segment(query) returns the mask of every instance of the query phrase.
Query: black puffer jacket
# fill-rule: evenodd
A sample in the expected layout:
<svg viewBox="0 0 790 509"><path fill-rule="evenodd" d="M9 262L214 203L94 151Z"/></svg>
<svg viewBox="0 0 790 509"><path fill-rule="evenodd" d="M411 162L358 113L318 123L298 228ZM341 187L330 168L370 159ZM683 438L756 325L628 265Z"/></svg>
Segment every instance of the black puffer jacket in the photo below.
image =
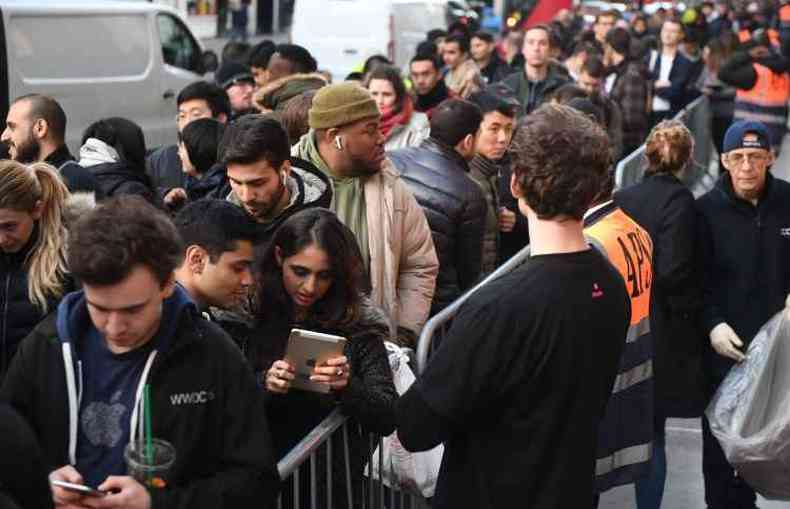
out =
<svg viewBox="0 0 790 509"><path fill-rule="evenodd" d="M25 261L37 238L37 229L34 230L28 243L20 252L7 254L0 251L0 382L2 381L19 344L35 327L46 315L30 300L28 290L28 272ZM57 307L58 299L51 298L48 303L48 310L53 311Z"/></svg>
<svg viewBox="0 0 790 509"><path fill-rule="evenodd" d="M482 247L486 216L486 202L481 190L468 174L469 165L455 150L430 137L419 146L393 151L388 156L423 209L432 232L440 267L431 311L431 315L438 313L478 281L481 271Z"/></svg>
<svg viewBox="0 0 790 509"><path fill-rule="evenodd" d="M141 171L137 171L130 163L123 161L112 163L108 163L100 164L90 167L97 180L99 186L105 199L111 198L115 196L126 195L132 194L141 196L151 203L158 206L158 196L153 187L150 179L146 174Z"/></svg>

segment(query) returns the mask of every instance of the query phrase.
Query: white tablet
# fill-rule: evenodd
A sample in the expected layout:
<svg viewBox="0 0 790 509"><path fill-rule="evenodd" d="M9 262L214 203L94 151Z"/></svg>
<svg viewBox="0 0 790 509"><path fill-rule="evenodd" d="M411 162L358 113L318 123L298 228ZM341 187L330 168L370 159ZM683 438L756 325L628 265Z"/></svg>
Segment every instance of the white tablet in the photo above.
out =
<svg viewBox="0 0 790 509"><path fill-rule="evenodd" d="M291 331L285 356L285 360L295 369L295 377L290 387L315 392L326 393L330 392L330 386L326 384L313 382L310 380L314 367L323 363L330 359L342 356L347 339L343 337L294 328Z"/></svg>

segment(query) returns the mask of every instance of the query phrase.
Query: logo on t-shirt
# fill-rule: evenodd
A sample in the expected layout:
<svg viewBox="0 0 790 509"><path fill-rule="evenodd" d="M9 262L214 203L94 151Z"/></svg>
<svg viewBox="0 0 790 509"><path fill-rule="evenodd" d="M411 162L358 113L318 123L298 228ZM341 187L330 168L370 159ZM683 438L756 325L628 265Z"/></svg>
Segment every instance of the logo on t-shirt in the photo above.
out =
<svg viewBox="0 0 790 509"><path fill-rule="evenodd" d="M780 231L780 235L784 237L790 237L790 228L781 228Z"/></svg>
<svg viewBox="0 0 790 509"><path fill-rule="evenodd" d="M592 294L592 299L596 299L600 298L604 296L604 293L597 283L593 283Z"/></svg>
<svg viewBox="0 0 790 509"><path fill-rule="evenodd" d="M122 391L117 391L112 397L110 402L96 401L90 402L82 413L81 418L81 425L83 431L92 445L95 447L103 446L111 448L117 446L123 435L123 431L121 427L121 418L128 409L120 402Z"/></svg>

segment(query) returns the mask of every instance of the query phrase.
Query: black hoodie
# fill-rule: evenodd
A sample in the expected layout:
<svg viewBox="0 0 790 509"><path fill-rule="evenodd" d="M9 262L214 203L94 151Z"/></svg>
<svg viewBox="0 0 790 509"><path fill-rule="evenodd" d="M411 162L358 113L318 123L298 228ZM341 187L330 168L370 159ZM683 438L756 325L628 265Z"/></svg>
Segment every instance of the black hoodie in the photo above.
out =
<svg viewBox="0 0 790 509"><path fill-rule="evenodd" d="M252 373L240 352L218 327L199 317L194 305L188 303L184 291L176 288L176 293L164 303L165 309L177 309L177 315L162 322L174 324L174 332L167 341L158 343L146 382L151 385L152 435L174 444L177 457L166 489L149 489L153 509L200 509L273 507L278 478L266 420L264 403ZM69 295L58 309L59 318L52 314L23 341L0 392L0 401L8 402L30 423L44 452L48 473L76 461L77 391L80 333L76 318L87 314L84 296L79 292Z"/></svg>

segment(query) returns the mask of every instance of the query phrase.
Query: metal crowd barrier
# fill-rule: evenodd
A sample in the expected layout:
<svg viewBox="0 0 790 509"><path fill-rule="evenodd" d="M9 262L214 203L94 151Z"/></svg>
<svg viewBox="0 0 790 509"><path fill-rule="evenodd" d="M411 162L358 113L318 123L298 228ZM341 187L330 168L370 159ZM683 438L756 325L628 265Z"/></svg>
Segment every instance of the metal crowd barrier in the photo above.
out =
<svg viewBox="0 0 790 509"><path fill-rule="evenodd" d="M695 196L699 196L712 188L715 183L717 168L717 158L711 138L711 116L709 100L706 96L701 96L681 110L674 118L683 122L690 129L695 141L693 164L686 170L683 180ZM646 161L644 157L645 145L643 145L618 163L615 170L615 189L621 189L637 183L643 179Z"/></svg>
<svg viewBox="0 0 790 509"><path fill-rule="evenodd" d="M348 508L377 509L428 509L429 505L423 497L397 486L386 486L380 479L374 479L372 474L356 480L352 478L351 457L349 446L349 420L336 408L282 459L277 465L280 478L285 480L283 492L278 500L278 509L303 508L320 509L333 509L335 491L338 485L332 482L340 474ZM370 434L368 438L369 451L366 463L372 473L374 453L378 452L378 465L383 465L383 437ZM338 473L335 468L334 454L343 454L344 470ZM286 495L289 499L287 503L282 502Z"/></svg>
<svg viewBox="0 0 790 509"><path fill-rule="evenodd" d="M469 290L447 307L428 321L423 328L417 344L417 369L420 374L424 372L428 358L437 342L441 340L448 333L452 320L460 308L471 295L486 285L518 268L529 258L530 248L528 245L498 268L482 281Z"/></svg>

